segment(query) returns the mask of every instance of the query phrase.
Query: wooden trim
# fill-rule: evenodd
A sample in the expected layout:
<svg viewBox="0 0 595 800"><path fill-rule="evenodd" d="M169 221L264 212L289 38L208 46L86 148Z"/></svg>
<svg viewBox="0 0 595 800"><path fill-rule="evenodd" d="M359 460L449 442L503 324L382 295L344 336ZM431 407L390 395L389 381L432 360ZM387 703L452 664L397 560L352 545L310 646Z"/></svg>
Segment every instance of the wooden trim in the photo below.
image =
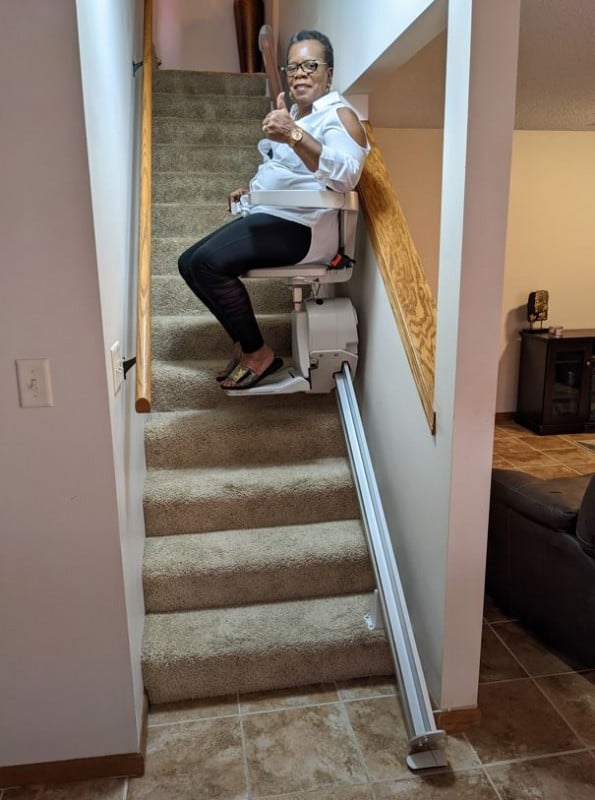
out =
<svg viewBox="0 0 595 800"><path fill-rule="evenodd" d="M514 421L514 416L515 412L496 412L495 417L495 425L502 424L506 424Z"/></svg>
<svg viewBox="0 0 595 800"><path fill-rule="evenodd" d="M141 777L145 770L145 759L148 730L148 718L149 702L146 692L144 695L139 752L50 762L0 767L0 789L10 787L52 783L59 783L107 778Z"/></svg>
<svg viewBox="0 0 595 800"><path fill-rule="evenodd" d="M380 272L383 278L393 313L431 432L435 433L434 395L436 330L436 303L428 283L404 215L390 179L387 167L376 143L372 127L369 122L364 122L371 148L358 187L360 202Z"/></svg>
<svg viewBox="0 0 595 800"><path fill-rule="evenodd" d="M58 783L106 778L123 777L141 777L144 773L144 754L139 752L98 757L75 759L70 760L0 767L0 788L51 783Z"/></svg>
<svg viewBox="0 0 595 800"><path fill-rule="evenodd" d="M151 207L152 191L151 182L152 164L151 160L152 140L152 95L153 51L152 38L153 16L153 0L145 0L144 19L143 72L141 136L140 195L138 263L136 375L136 395L135 408L138 413L148 413L151 409Z"/></svg>
<svg viewBox="0 0 595 800"><path fill-rule="evenodd" d="M466 708L447 710L439 710L434 712L436 726L448 734L455 734L463 732L471 727L479 725L482 717L481 711L478 706Z"/></svg>

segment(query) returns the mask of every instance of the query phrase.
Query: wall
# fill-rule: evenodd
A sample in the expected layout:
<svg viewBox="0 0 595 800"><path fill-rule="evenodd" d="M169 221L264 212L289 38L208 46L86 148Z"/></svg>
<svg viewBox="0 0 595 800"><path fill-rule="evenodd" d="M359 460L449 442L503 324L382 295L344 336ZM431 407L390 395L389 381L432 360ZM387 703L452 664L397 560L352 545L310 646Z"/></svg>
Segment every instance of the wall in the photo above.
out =
<svg viewBox="0 0 595 800"><path fill-rule="evenodd" d="M72 0L55 0L50 4L29 0L9 0L0 5L0 73L2 82L3 118L0 135L2 285L0 293L0 367L2 554L0 561L0 599L2 715L0 730L0 766L138 751L139 742L124 581L114 455L84 121L75 5ZM49 358L54 394L53 408L20 409L15 374L15 358Z"/></svg>
<svg viewBox="0 0 595 800"><path fill-rule="evenodd" d="M551 293L548 324L562 324L567 328L595 327L592 299L595 294L595 229L592 223L595 207L592 188L595 183L595 134L590 132L530 131L515 131L513 137L510 198L500 338L499 369L496 410L502 412L515 410L520 344L518 330L526 326L526 303L529 292L544 287ZM442 131L375 129L376 134L413 234L430 284L434 289L437 284L440 213L440 186L438 173L442 152Z"/></svg>
<svg viewBox="0 0 595 800"><path fill-rule="evenodd" d="M430 692L438 706L452 708L476 705L479 664L489 485L498 358L497 343L506 228L508 180L514 108L519 3L512 0L505 8L480 0L469 3L448 3L448 33L444 157L437 154L421 173L430 176L433 191L440 185L440 226L423 221L423 199L419 195L403 202L415 210L417 228L432 237L425 258L440 265L430 278L437 288L438 312L435 407L437 414L436 436L430 434L369 244L365 240L351 288L360 321L361 364L357 378L362 414ZM388 4L363 23L360 3L335 2L290 4L280 0L281 28L284 37L298 27L320 27L337 45L337 86L362 91L367 80L374 86L383 75L389 81L388 65L397 65L436 35L442 3L435 4L417 25L408 28L423 4ZM352 49L338 47L337 43L358 41L357 59ZM398 35L408 27L400 54ZM436 175L438 163L443 163L442 175ZM374 76L376 58L380 73ZM486 309L486 292L492 302Z"/></svg>
<svg viewBox="0 0 595 800"><path fill-rule="evenodd" d="M143 687L140 662L144 619L144 606L141 569L144 544L144 522L142 501L145 472L144 443L144 417L134 411L135 375L134 368L116 396L111 390L111 363L110 348L115 341L120 342L124 358L133 356L136 348L136 289L138 238L138 214L140 130L143 70L133 77L132 62L142 61L144 0L104 0L100 5L77 0L77 11L83 95L95 243L103 329L105 366L108 377L108 390L120 532L137 723L139 735L142 721Z"/></svg>
<svg viewBox="0 0 595 800"><path fill-rule="evenodd" d="M154 38L156 51L162 62L162 69L181 69L202 71L239 72L239 61L236 38L233 8L233 0L154 0Z"/></svg>
<svg viewBox="0 0 595 800"><path fill-rule="evenodd" d="M391 51L396 39L406 32L399 45L394 61L390 58L393 69L400 59L406 59L433 38L444 26L446 3L442 0L374 0L372 13L358 0L300 0L299 4L291 0L278 0L279 18L279 39L282 51L280 57L285 55L285 45L291 35L299 29L317 29L327 34L333 43L335 51L335 69L333 78L335 87L341 91L349 90L369 67ZM364 85L355 90L361 92L366 90ZM425 18L417 19L425 13Z"/></svg>
<svg viewBox="0 0 595 800"><path fill-rule="evenodd" d="M500 341L500 365L497 400L497 411L515 411L520 347L518 330L526 325L526 305L528 294L535 289L548 289L550 305L548 324L560 324L568 328L595 328L595 312L593 304L595 293L595 199L593 191L595 184L595 132L516 131L514 140L506 266Z"/></svg>

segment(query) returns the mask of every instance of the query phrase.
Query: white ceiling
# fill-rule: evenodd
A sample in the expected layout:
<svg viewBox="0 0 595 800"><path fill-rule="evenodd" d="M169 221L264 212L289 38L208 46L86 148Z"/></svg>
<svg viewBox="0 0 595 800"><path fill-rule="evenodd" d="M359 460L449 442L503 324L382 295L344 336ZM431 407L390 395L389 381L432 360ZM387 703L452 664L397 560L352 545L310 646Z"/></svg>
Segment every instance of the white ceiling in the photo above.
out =
<svg viewBox="0 0 595 800"><path fill-rule="evenodd" d="M521 21L517 89L516 128L531 130L595 130L595 0L521 0ZM359 84L358 90L366 89L370 94L370 117L376 127L442 128L444 89L445 35L441 33L398 70L387 73L385 68L372 69Z"/></svg>

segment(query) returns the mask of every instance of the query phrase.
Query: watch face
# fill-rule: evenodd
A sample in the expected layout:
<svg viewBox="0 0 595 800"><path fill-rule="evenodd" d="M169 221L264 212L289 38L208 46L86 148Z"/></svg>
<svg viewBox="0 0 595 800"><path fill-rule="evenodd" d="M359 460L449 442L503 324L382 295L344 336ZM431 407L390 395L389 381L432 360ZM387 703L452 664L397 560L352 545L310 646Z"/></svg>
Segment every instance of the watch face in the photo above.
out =
<svg viewBox="0 0 595 800"><path fill-rule="evenodd" d="M302 140L303 136L303 132L300 128L296 128L291 131L291 138L294 143L296 143Z"/></svg>

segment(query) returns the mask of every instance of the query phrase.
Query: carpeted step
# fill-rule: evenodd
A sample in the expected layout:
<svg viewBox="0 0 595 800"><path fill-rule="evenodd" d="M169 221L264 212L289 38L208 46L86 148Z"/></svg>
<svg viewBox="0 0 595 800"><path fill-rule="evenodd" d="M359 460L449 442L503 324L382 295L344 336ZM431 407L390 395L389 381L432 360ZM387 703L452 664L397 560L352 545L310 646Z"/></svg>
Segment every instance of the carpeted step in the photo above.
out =
<svg viewBox="0 0 595 800"><path fill-rule="evenodd" d="M154 275L152 279L152 310L155 315L191 315L203 313L210 313L202 303L192 292L176 270L176 275ZM272 313L290 313L292 306L290 289L279 281L262 279L245 279L245 284L249 292L254 310L258 314L267 312Z"/></svg>
<svg viewBox="0 0 595 800"><path fill-rule="evenodd" d="M164 116L181 117L187 117L205 120L250 119L256 119L261 120L271 110L271 99L263 95L262 97L252 96L211 94L195 95L166 92L153 92L153 117Z"/></svg>
<svg viewBox="0 0 595 800"><path fill-rule="evenodd" d="M250 466L262 464L279 465L319 458L346 456L346 451L342 429L336 409L323 401L318 408L315 403L309 404L308 415L298 405L263 409L256 415L253 409L244 409L233 403L233 398L227 398L232 401L215 408L189 412L173 412L152 415L145 425L146 460L148 468L169 469L196 467ZM263 437L263 426L267 433Z"/></svg>
<svg viewBox="0 0 595 800"><path fill-rule="evenodd" d="M171 171L214 173L220 171L240 174L255 173L260 160L256 148L252 145L239 145L229 149L225 149L215 145L207 146L175 144L158 144L153 145L153 169L158 172Z"/></svg>
<svg viewBox="0 0 595 800"><path fill-rule="evenodd" d="M230 193L240 186L247 187L253 172L249 170L244 174L232 173L181 173L177 171L154 173L152 183L152 195L154 203L173 203L220 204L227 207L227 199Z"/></svg>
<svg viewBox="0 0 595 800"><path fill-rule="evenodd" d="M216 144L220 146L231 147L249 144L255 147L259 139L263 138L261 119L235 120L205 120L186 117L181 118L161 116L154 118L152 128L153 144L163 143L192 145L203 144Z"/></svg>
<svg viewBox="0 0 595 800"><path fill-rule="evenodd" d="M154 361L152 367L152 407L155 412L204 408L209 408L221 405L252 409L256 414L269 407L284 408L289 404L300 404L304 414L308 414L309 404L321 396L298 393L291 395L248 397L230 397L225 394L215 379L215 375L227 362L228 356L216 360ZM335 404L334 394L325 395L330 403ZM292 360L288 357L285 363L290 364Z"/></svg>
<svg viewBox="0 0 595 800"><path fill-rule="evenodd" d="M152 321L153 337L153 357L162 360L174 360L213 359L218 357L227 360L231 349L231 343L228 336L212 315L200 314L192 316L155 316ZM290 314L270 314L259 316L259 324L265 340L280 356L290 353L291 345Z"/></svg>
<svg viewBox="0 0 595 800"><path fill-rule="evenodd" d="M151 704L241 692L262 691L391 673L393 667L383 631L369 631L362 617L369 609L369 595L358 595L166 614L152 614L147 617L142 656L144 680Z"/></svg>
<svg viewBox="0 0 595 800"><path fill-rule="evenodd" d="M215 467L198 469L148 470L145 484L144 503L146 532L149 536L251 528L349 519L358 518L358 506L347 458L325 458L277 465L260 465Z"/></svg>
<svg viewBox="0 0 595 800"><path fill-rule="evenodd" d="M212 205L198 205L190 203L176 203L166 204L154 203L152 211L152 228L156 237L164 236L185 237L193 238L196 242L200 237L196 235L196 231L206 229L210 232L233 220L225 203L220 202Z"/></svg>
<svg viewBox="0 0 595 800"><path fill-rule="evenodd" d="M179 611L273 602L356 593L372 592L374 584L365 538L358 519L307 525L282 526L241 531L220 531L208 533L147 538L143 566L143 581L146 611L150 613Z"/></svg>
<svg viewBox="0 0 595 800"><path fill-rule="evenodd" d="M242 73L202 72L175 70L157 70L153 76L153 92L182 93L190 95L203 94L229 95L264 96L266 88L266 76L261 73L248 74Z"/></svg>

